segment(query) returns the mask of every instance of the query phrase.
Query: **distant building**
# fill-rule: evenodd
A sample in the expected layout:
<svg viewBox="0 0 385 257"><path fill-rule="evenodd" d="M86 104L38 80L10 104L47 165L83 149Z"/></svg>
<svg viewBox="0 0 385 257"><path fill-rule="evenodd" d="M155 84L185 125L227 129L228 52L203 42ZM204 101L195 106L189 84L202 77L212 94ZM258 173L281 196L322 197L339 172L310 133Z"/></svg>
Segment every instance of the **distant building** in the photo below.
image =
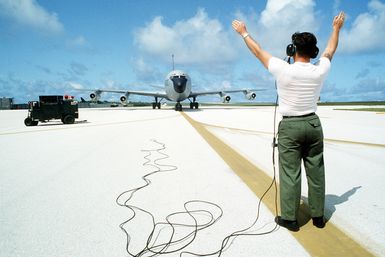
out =
<svg viewBox="0 0 385 257"><path fill-rule="evenodd" d="M0 99L0 109L11 109L13 104L13 98L9 98L3 97L1 98Z"/></svg>
<svg viewBox="0 0 385 257"><path fill-rule="evenodd" d="M24 104L14 104L12 105L12 109L16 110L21 109L29 109L29 105L26 103L22 103Z"/></svg>

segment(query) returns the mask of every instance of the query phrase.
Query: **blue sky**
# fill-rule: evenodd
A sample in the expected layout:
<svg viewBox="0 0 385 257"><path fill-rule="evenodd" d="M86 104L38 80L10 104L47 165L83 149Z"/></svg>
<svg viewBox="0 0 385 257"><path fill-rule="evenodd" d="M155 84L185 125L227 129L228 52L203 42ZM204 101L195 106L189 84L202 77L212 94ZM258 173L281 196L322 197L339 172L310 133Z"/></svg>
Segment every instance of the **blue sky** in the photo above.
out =
<svg viewBox="0 0 385 257"><path fill-rule="evenodd" d="M236 18L245 21L251 35L266 49L278 57L283 58L292 33L299 31L311 31L317 35L319 48L323 51L331 31L331 21L340 9L347 13L346 23L341 33L340 44L332 63L332 69L321 93L322 101L352 101L385 100L385 0L361 0L357 1L339 0L269 0L265 1L251 0L195 0L185 1L163 0L159 1L145 0L76 0L0 0L0 97L13 97L16 104L36 99L43 94L68 94L88 98L88 93L74 89L122 89L159 91L167 74L172 69L171 54L175 55L175 67L190 73L194 90L238 89L243 88L267 88L257 95L257 102L273 101L275 96L274 83L272 77L248 51L240 37L231 29L231 21ZM104 95L105 100L119 99L119 95ZM244 97L232 98L242 102ZM215 99L202 97L202 101ZM133 96L131 100L143 99Z"/></svg>

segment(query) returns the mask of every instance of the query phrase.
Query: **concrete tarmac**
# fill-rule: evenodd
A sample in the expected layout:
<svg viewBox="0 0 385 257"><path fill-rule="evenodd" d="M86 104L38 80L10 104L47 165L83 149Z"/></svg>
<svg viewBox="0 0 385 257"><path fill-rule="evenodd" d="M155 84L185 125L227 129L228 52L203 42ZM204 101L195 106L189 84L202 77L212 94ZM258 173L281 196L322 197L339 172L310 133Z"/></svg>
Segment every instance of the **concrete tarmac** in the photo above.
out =
<svg viewBox="0 0 385 257"><path fill-rule="evenodd" d="M385 168L385 116L371 112L338 111L331 107L320 107L318 112L324 127L327 186L326 191L326 215L329 220L325 229L321 230L310 225L306 211L307 189L305 176L302 187L303 203L300 232L292 233L275 225L275 186L259 202L274 176L272 164L273 107L249 107L239 108L207 107L197 110L186 110L183 114L169 109L155 110L144 108L110 109L81 109L79 122L72 125L64 125L59 122L42 123L35 127L25 127L23 123L27 111L0 111L0 142L1 146L0 186L0 242L1 256L75 256L159 256L154 252L162 252L164 256L200 256L215 252L224 256L385 256L385 227L381 220L385 213L384 186Z"/></svg>

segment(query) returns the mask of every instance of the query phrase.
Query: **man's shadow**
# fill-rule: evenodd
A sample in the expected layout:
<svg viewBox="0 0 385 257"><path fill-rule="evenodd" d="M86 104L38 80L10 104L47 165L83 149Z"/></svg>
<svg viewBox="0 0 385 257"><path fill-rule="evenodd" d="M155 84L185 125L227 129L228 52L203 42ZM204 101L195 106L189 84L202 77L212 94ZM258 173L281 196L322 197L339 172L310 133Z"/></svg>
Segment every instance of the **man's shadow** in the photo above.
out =
<svg viewBox="0 0 385 257"><path fill-rule="evenodd" d="M326 223L331 218L333 214L336 210L336 205L338 205L348 201L351 196L356 193L359 188L361 188L361 186L356 186L358 187L354 187L350 190L339 196L330 194L325 195L325 215ZM311 218L309 211L308 198L303 196L302 195L302 200L303 200L300 205L298 213L298 222L300 226L302 226L306 224Z"/></svg>

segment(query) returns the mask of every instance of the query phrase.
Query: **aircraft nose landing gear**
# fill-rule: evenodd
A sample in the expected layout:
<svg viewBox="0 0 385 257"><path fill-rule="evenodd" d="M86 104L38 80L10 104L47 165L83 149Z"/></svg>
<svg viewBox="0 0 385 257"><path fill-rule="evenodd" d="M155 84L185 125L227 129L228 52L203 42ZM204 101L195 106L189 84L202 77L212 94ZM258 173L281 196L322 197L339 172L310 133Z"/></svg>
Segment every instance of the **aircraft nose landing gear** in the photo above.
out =
<svg viewBox="0 0 385 257"><path fill-rule="evenodd" d="M182 111L182 106L180 102L177 102L175 106L175 111Z"/></svg>

